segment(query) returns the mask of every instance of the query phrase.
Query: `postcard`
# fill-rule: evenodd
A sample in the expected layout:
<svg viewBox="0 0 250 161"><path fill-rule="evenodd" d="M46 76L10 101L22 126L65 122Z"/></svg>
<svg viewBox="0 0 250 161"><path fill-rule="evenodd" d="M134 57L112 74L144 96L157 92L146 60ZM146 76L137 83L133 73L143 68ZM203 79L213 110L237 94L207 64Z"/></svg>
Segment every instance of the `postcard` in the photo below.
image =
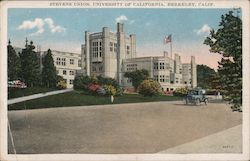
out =
<svg viewBox="0 0 250 161"><path fill-rule="evenodd" d="M249 32L249 1L193 1L143 0L125 1L121 0L85 1L70 1L1 1L1 52L0 57L1 65L0 120L1 134L0 159L6 161L42 161L101 160L237 160L249 160Z"/></svg>

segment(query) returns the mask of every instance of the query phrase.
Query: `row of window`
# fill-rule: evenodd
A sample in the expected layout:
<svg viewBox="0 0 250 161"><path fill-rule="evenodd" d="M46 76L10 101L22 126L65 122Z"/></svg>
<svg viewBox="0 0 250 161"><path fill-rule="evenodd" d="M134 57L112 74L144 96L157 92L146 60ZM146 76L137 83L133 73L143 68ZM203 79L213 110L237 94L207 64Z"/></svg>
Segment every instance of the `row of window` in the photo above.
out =
<svg viewBox="0 0 250 161"><path fill-rule="evenodd" d="M73 83L74 80L70 79L68 83L70 84L74 84ZM67 79L64 79L66 83L67 83Z"/></svg>
<svg viewBox="0 0 250 161"><path fill-rule="evenodd" d="M93 42L92 41L92 45L93 47L102 46L102 44L101 40Z"/></svg>
<svg viewBox="0 0 250 161"><path fill-rule="evenodd" d="M170 77L167 75L160 75L158 78L158 75L154 75L154 79L159 82L165 82L169 83L170 81Z"/></svg>
<svg viewBox="0 0 250 161"><path fill-rule="evenodd" d="M69 75L75 75L75 71L71 70L69 70ZM65 75L67 75L67 70L62 70L62 74ZM56 73L59 74L59 70L56 70Z"/></svg>
<svg viewBox="0 0 250 161"><path fill-rule="evenodd" d="M101 65L99 68L95 67L92 67L92 70L93 72L97 72L97 68L100 73L103 69L103 68Z"/></svg>
<svg viewBox="0 0 250 161"><path fill-rule="evenodd" d="M154 63L154 68L155 70L158 69L156 70L160 69L164 69L162 70L167 69L171 69L172 71L172 69L168 63L161 62L159 63Z"/></svg>
<svg viewBox="0 0 250 161"><path fill-rule="evenodd" d="M66 58L62 58L58 57L56 59L56 65L66 66ZM70 65L74 65L75 64L75 60L74 59L70 59ZM78 60L78 67L81 67L81 60Z"/></svg>
<svg viewBox="0 0 250 161"><path fill-rule="evenodd" d="M110 45L110 51L113 52L117 53L117 43L111 42L110 43L109 47Z"/></svg>

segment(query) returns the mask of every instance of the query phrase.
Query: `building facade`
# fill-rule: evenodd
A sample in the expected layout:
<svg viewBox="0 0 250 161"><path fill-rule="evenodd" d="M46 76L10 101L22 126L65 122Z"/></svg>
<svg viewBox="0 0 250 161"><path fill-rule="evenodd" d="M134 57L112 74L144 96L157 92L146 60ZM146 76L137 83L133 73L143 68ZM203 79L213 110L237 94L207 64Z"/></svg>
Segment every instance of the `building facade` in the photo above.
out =
<svg viewBox="0 0 250 161"><path fill-rule="evenodd" d="M102 30L102 32L95 33L85 32L85 43L81 47L82 63L82 67L81 74L91 76L95 75L96 76L100 75L104 77L108 77L116 79L121 86L126 87L132 87L132 82L128 78L124 77L124 73L133 71L138 69L145 69L149 71L150 77L158 81L161 85L164 90L168 91L172 91L180 87L197 87L197 77L196 70L195 57L192 56L190 63L183 64L181 61L181 57L176 53L173 60L165 51L163 56L149 57L136 57L136 36L132 34L128 36L125 33L123 24L119 23L117 25L117 33L111 32L109 28L105 27Z"/></svg>
<svg viewBox="0 0 250 161"><path fill-rule="evenodd" d="M162 90L167 91L173 91L177 88L184 87L188 87L192 88L197 86L196 66L195 61L195 59L192 55L190 63L181 63L181 57L177 54L175 54L175 59L169 58L166 52L165 52L163 56L151 57L141 57L123 60L123 69L124 73L126 72L130 72L136 70L145 69L150 72L149 73L150 78L152 78L160 83ZM127 87L131 87L132 85L132 81L125 77L123 77L123 85Z"/></svg>
<svg viewBox="0 0 250 161"><path fill-rule="evenodd" d="M76 53L64 52L55 50L51 50L51 53L53 58L54 64L56 68L57 75L62 76L65 80L67 84L67 88L73 88L73 83L77 70L80 70L82 66L81 57L81 55ZM43 58L46 55L47 51L43 52L41 52ZM40 62L42 62L41 60ZM42 69L42 66L41 67Z"/></svg>
<svg viewBox="0 0 250 161"><path fill-rule="evenodd" d="M123 60L130 58L136 58L136 39L135 35L131 35L127 36L124 31L123 24L117 23L117 33L111 32L109 28L105 27L102 30L102 32L95 33L85 32L85 43L82 47L82 71L84 75L100 75L104 77L108 77L115 78L121 85L123 75L122 66Z"/></svg>

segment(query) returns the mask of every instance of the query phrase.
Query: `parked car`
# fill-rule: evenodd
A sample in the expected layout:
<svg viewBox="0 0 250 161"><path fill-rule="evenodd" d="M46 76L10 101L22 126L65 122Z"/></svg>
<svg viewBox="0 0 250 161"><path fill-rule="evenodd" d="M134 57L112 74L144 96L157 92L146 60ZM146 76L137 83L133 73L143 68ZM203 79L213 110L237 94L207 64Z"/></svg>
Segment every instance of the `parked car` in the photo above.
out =
<svg viewBox="0 0 250 161"><path fill-rule="evenodd" d="M12 81L8 81L8 87L13 88L27 88L27 85L23 82L19 80L16 80Z"/></svg>
<svg viewBox="0 0 250 161"><path fill-rule="evenodd" d="M185 102L186 104L191 103L196 104L194 105L198 105L202 102L204 102L206 105L208 102L208 97L205 96L205 90L201 89L191 89L193 90L189 90L187 96L185 98Z"/></svg>

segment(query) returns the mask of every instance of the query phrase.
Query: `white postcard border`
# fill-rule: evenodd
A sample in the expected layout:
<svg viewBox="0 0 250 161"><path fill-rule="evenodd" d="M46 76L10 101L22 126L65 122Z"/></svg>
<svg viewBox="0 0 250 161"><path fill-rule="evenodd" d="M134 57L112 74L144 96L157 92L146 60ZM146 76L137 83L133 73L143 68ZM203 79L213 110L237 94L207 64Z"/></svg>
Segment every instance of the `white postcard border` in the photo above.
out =
<svg viewBox="0 0 250 161"><path fill-rule="evenodd" d="M1 60L0 69L0 82L1 86L0 90L0 123L1 127L0 134L0 160L35 160L40 161L59 160L63 161L70 160L123 160L121 161L130 160L249 160L249 108L250 102L249 87L249 77L250 73L249 56L249 1L246 0L242 1L176 1L163 1L159 0L155 1L114 1L110 0L108 1L102 1L113 3L115 2L124 3L124 6L103 6L100 8L142 8L146 6L125 6L125 3L144 2L154 2L167 3L171 2L188 3L212 2L215 6L201 6L197 7L187 6L152 6L147 8L218 8L242 8L243 26L243 96L243 154L113 154L115 155L106 154L52 154L20 155L8 154L7 147L7 78L7 54L2 54L7 52L7 13L7 8L98 8L95 6L49 6L53 2L68 2L72 3L77 2L84 2L82 1L13 1L1 1L1 47L0 62ZM99 1L83 1L86 2L101 2Z"/></svg>

